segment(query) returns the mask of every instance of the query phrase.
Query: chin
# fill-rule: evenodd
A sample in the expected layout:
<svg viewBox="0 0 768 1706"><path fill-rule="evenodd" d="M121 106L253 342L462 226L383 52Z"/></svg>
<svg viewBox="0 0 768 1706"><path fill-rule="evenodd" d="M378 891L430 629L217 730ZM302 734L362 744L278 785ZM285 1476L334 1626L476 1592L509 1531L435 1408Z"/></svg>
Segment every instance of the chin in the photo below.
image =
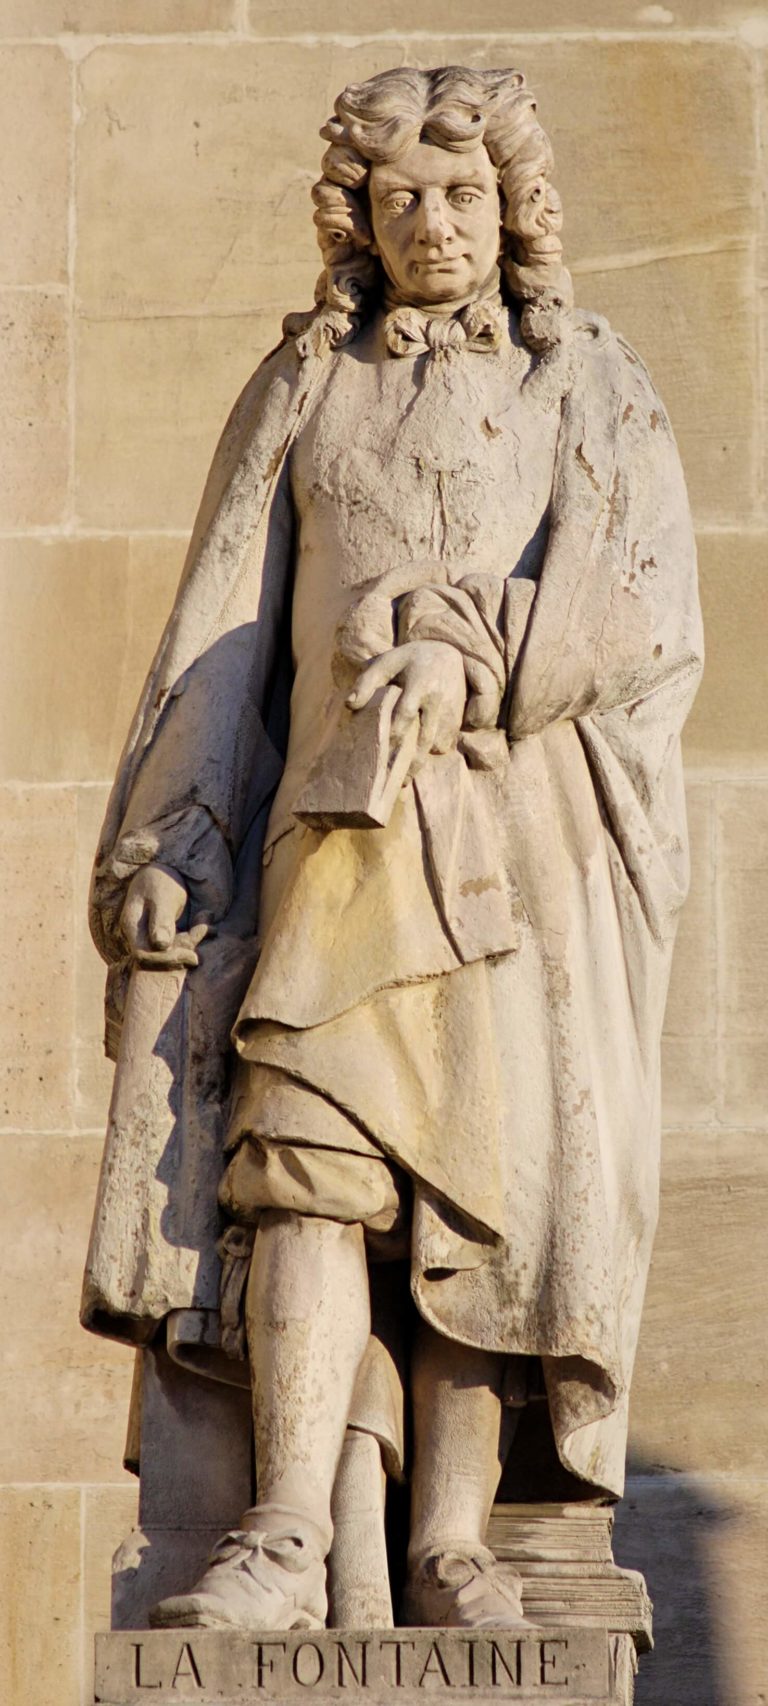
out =
<svg viewBox="0 0 768 1706"><path fill-rule="evenodd" d="M473 279L469 279L458 271L438 272L431 276L427 275L419 278L411 287L423 303L448 301L461 297L471 295L476 286Z"/></svg>

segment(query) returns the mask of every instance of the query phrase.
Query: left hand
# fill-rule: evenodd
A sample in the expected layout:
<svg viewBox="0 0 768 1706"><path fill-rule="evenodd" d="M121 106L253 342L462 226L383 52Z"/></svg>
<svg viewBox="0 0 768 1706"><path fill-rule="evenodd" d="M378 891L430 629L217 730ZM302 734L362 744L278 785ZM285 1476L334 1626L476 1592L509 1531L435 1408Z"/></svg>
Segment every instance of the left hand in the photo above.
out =
<svg viewBox="0 0 768 1706"><path fill-rule="evenodd" d="M360 674L347 703L352 710L363 709L379 689L391 683L400 683L401 694L392 719L391 738L396 747L415 718L420 720L420 733L411 769L412 774L421 766L430 752L445 753L455 746L463 721L467 692L463 658L459 651L448 643L437 641L415 641L402 644L373 659Z"/></svg>

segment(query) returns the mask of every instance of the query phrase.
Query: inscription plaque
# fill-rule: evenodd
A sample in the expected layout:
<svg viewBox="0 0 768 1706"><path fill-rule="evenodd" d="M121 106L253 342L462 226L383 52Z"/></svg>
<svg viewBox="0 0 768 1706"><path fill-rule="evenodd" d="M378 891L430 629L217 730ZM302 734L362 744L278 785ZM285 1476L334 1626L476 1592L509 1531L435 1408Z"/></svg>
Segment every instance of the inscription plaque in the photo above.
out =
<svg viewBox="0 0 768 1706"><path fill-rule="evenodd" d="M251 1636L218 1631L130 1631L97 1636L95 1692L96 1706L133 1706L140 1701L157 1706L190 1701L230 1706L313 1698L316 1702L364 1700L372 1706L409 1706L428 1697L465 1697L479 1704L510 1700L525 1706L559 1700L572 1704L613 1700L608 1636L600 1629L552 1627L528 1632L416 1629L377 1631L267 1632Z"/></svg>

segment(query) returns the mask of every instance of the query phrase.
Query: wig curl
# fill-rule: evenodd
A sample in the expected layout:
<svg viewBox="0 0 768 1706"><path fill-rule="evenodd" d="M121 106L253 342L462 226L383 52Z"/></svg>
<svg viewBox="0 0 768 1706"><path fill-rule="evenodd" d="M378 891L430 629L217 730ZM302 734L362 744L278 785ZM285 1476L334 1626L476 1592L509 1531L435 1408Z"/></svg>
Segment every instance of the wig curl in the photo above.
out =
<svg viewBox="0 0 768 1706"><path fill-rule="evenodd" d="M322 177L313 189L314 217L325 268L316 291L316 302L334 316L337 343L342 323L353 333L376 298L382 275L373 253L366 190L371 165L392 161L420 139L460 154L482 142L498 174L502 230L500 265L505 288L520 308L522 336L538 352L562 342L573 298L570 276L562 262L562 207L551 179L553 160L551 145L536 116L536 102L520 70L481 70L459 67L424 70L405 68L389 70L361 83L348 85L335 102L334 115L319 132L329 145L322 159ZM306 329L309 317L290 316L286 330Z"/></svg>

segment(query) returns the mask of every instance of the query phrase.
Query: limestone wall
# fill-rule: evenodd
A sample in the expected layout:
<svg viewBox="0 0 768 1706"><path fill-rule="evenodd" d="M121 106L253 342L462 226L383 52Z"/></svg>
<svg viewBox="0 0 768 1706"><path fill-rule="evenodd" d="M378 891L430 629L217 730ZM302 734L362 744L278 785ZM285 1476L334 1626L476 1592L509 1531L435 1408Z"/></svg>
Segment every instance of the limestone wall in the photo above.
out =
<svg viewBox="0 0 768 1706"><path fill-rule="evenodd" d="M91 1635L108 1620L109 1554L133 1521L135 1486L120 1468L131 1358L78 1330L78 1291L111 1074L100 1056L101 969L84 923L87 874L109 777L175 583L195 505L218 428L241 383L275 340L283 311L308 305L318 264L307 192L320 162L317 130L341 84L397 63L522 64L556 144L569 259L581 302L608 314L645 356L666 397L683 451L698 528L710 667L686 740L695 875L674 971L665 1045L666 1142L662 1217L636 1377L630 1487L620 1526L619 1556L644 1568L658 1606L658 1645L639 1690L646 1706L754 1706L767 1687L757 1630L768 1511L764 1448L766 1116L768 953L768 739L765 686L768 571L761 445L762 399L760 139L768 13L722 0L670 0L670 7L605 0L473 0L163 0L3 0L0 4L0 314L6 355L0 488L2 837L0 1235L3 1336L0 1351L0 1696L12 1706L76 1706L89 1701Z"/></svg>

